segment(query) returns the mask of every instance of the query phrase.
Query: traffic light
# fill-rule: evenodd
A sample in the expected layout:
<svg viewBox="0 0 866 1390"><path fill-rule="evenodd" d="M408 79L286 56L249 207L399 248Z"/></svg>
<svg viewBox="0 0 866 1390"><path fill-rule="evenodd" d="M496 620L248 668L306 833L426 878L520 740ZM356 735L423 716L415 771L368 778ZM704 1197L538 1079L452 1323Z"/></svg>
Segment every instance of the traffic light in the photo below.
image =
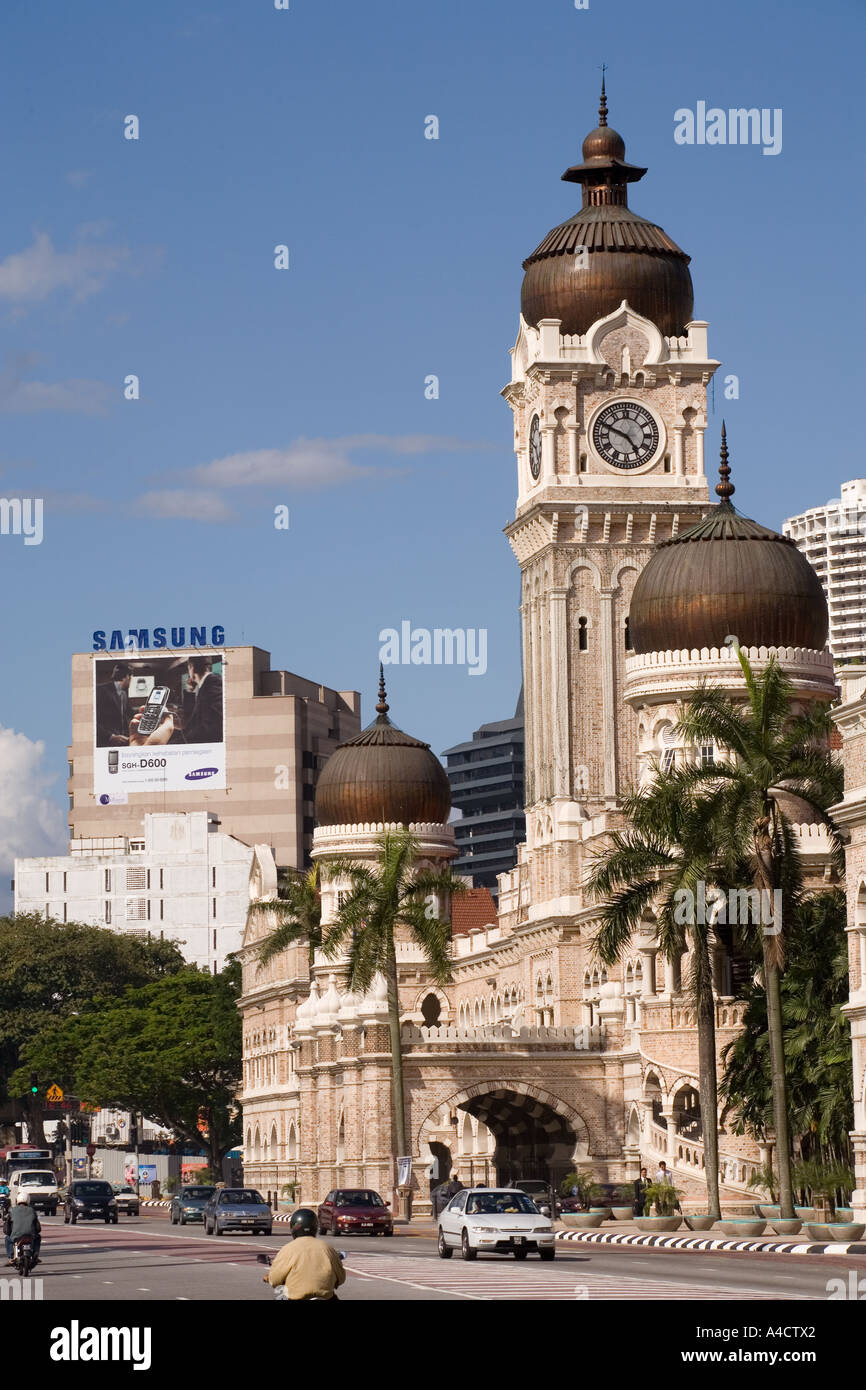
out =
<svg viewBox="0 0 866 1390"><path fill-rule="evenodd" d="M33 1096L37 1096L39 1092L39 1086L37 1072L31 1072L30 1077L30 1094Z"/></svg>

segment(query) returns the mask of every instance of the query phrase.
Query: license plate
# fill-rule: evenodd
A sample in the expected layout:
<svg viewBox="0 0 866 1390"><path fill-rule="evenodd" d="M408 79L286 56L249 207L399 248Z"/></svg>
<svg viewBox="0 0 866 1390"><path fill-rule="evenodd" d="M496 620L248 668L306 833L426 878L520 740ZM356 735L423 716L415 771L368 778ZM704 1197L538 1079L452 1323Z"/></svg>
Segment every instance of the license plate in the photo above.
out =
<svg viewBox="0 0 866 1390"><path fill-rule="evenodd" d="M525 1242L525 1238L521 1236L517 1236L513 1238L513 1243L516 1245L523 1245Z"/></svg>

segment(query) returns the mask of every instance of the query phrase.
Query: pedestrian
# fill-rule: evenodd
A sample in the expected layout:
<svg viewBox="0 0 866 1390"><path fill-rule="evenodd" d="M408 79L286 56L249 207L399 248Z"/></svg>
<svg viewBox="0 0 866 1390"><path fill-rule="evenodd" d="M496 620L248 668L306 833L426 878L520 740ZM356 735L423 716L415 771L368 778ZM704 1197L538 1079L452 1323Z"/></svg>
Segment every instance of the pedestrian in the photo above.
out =
<svg viewBox="0 0 866 1390"><path fill-rule="evenodd" d="M654 1180L657 1184L665 1185L672 1185L672 1179L665 1161L661 1159Z"/></svg>
<svg viewBox="0 0 866 1390"><path fill-rule="evenodd" d="M645 1213L646 1189L648 1184L648 1176L646 1167L641 1167L639 1176L634 1182L633 1213L635 1217L643 1216Z"/></svg>

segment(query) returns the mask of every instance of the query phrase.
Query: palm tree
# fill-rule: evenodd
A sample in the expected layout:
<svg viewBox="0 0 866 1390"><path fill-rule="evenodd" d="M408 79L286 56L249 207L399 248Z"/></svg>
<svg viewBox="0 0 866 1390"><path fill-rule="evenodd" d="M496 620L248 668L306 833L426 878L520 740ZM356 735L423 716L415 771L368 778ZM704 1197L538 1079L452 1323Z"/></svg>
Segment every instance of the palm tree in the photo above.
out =
<svg viewBox="0 0 866 1390"><path fill-rule="evenodd" d="M321 907L318 866L313 866L309 871L291 870L278 885L278 898L251 903L248 912L250 918L275 917L276 925L258 946L259 970L297 941L306 940L308 944L309 962L312 967L315 950L321 946Z"/></svg>
<svg viewBox="0 0 866 1390"><path fill-rule="evenodd" d="M850 1027L842 1009L848 998L848 957L845 896L838 888L804 898L796 912L792 928L786 935L786 963L781 985L789 1109L795 1146L803 1159L817 1158L826 1163L851 1162L850 1133L853 1126L853 1098ZM768 1052L765 992L750 982L746 987L743 1031L723 1051L724 1072L720 1088L724 1100L734 1109L739 1127L763 1138L772 1120L772 1098Z"/></svg>
<svg viewBox="0 0 866 1390"><path fill-rule="evenodd" d="M784 959L783 921L791 919L802 889L802 876L791 818L791 798L798 798L807 811L828 828L838 873L845 871L841 840L826 810L842 797L842 769L829 753L830 720L826 705L796 712L792 686L774 657L757 677L738 643L733 641L747 687L747 702L737 702L717 688L705 687L691 695L676 728L689 745L713 745L731 755L722 761L688 768L687 784L699 793L712 843L717 847L721 865L734 880L744 862L763 904L781 902L782 910L760 926L770 1060L772 1101L778 1158L781 1216L792 1219L794 1213L780 975Z"/></svg>
<svg viewBox="0 0 866 1390"><path fill-rule="evenodd" d="M653 785L624 799L622 808L629 824L625 830L614 834L595 862L588 881L589 892L602 899L601 924L594 939L594 951L608 966L620 961L649 909L655 909L657 942L666 960L680 959L691 939L691 987L695 1004L698 1035L699 1084L709 1214L720 1219L717 1077L715 1011L709 938L713 924L695 919L707 915L694 912L700 886L719 886L719 879L709 839L703 805L690 786L687 769L674 768L663 773L657 768Z"/></svg>
<svg viewBox="0 0 866 1390"><path fill-rule="evenodd" d="M440 986L451 979L451 925L448 917L439 916L439 905L465 889L465 885L453 876L449 868L439 870L415 868L420 845L405 827L395 832L386 832L377 839L378 861L373 867L345 858L330 861L323 871L329 879L345 879L350 885L342 898L335 920L324 928L322 946L326 955L333 957L346 950L348 988L361 994L368 990L377 972L386 980L392 1071L394 1134L398 1157L408 1154L396 950L397 927L404 926L424 953L434 982Z"/></svg>

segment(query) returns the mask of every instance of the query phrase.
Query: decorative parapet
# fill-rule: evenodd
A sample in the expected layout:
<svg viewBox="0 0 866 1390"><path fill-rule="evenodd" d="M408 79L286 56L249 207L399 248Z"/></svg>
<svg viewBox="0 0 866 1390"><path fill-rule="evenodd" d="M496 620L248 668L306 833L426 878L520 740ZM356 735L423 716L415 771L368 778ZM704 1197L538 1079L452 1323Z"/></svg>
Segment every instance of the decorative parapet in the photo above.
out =
<svg viewBox="0 0 866 1390"><path fill-rule="evenodd" d="M401 1039L404 1045L421 1050L437 1048L453 1050L455 1044L469 1044L516 1048L530 1046L569 1051L602 1051L604 1047L604 1031L600 1026L550 1027L524 1027L516 1030L506 1023L467 1028L454 1026L420 1027L413 1024L404 1024L401 1029Z"/></svg>
<svg viewBox="0 0 866 1390"><path fill-rule="evenodd" d="M686 334L679 336L664 336L650 320L644 318L623 301L619 307L590 326L585 334L564 334L560 331L561 321L557 319L542 319L536 327L528 325L521 314L517 340L512 352L512 385L522 383L529 368L540 362L546 366L558 363L609 367L600 350L600 345L606 333L623 323L634 326L643 332L649 343L645 364L650 367L667 363L713 369L720 364L708 355L708 323L697 319L686 326Z"/></svg>
<svg viewBox="0 0 866 1390"><path fill-rule="evenodd" d="M677 698L693 689L702 681L708 681L728 689L745 691L743 672L733 647L724 646L720 648L676 649L633 655L626 659L625 696L630 702L660 696ZM838 692L830 652L796 647L759 647L742 648L753 670L759 671L775 657L800 693L811 693L826 699L835 698Z"/></svg>

